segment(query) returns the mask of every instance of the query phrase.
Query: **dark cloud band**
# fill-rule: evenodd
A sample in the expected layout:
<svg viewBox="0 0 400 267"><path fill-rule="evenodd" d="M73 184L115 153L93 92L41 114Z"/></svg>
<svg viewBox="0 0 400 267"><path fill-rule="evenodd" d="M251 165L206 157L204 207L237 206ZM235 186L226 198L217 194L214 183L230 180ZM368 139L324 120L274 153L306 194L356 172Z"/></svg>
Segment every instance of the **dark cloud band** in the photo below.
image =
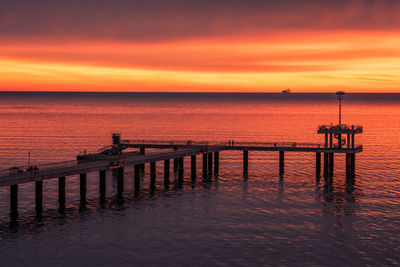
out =
<svg viewBox="0 0 400 267"><path fill-rule="evenodd" d="M3 0L0 5L0 37L18 36L39 37L105 39L121 39L145 41L227 35L251 31L270 30L325 29L351 29L362 30L379 29L396 30L400 28L400 1L394 0L284 0L254 0L250 1L236 0L115 0L71 0L67 1L47 0Z"/></svg>

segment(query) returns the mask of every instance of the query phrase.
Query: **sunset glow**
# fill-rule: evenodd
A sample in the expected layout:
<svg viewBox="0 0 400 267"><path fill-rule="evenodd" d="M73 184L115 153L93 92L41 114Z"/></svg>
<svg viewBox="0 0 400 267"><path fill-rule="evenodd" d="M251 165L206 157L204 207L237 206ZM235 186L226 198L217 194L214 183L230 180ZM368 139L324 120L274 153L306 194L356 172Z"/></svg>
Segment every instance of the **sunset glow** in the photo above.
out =
<svg viewBox="0 0 400 267"><path fill-rule="evenodd" d="M216 22L212 29L207 29L205 34L182 34L177 20L164 18L170 25L171 36L167 38L163 34L140 38L107 37L112 29L104 25L95 32L95 36L88 35L83 37L78 27L76 33L71 36L71 28L65 28L63 32L53 33L54 29L48 26L44 30L38 26L41 34L1 34L0 39L0 90L37 91L187 91L212 92L217 91L248 92L277 92L288 87L297 92L328 92L341 89L353 92L400 92L400 31L393 29L382 23L382 29L368 28L358 25L350 25L348 30L343 26L330 28L328 16L319 19L320 27L307 25L294 29L284 25L283 19L291 16L282 11L282 18L274 14L268 14L279 25L279 29L273 29L265 26L258 28L252 26L263 13L256 12L254 17L236 29L215 34L224 22ZM358 15L358 5L350 5L345 13L338 13L344 21L352 15ZM308 15L301 16L293 13L293 20L300 21ZM11 24L12 19L6 16L2 21ZM125 28L118 24L114 30ZM149 29L154 30L155 25L148 25ZM174 37L177 31L182 36ZM232 20L230 12L227 19ZM195 27L194 31L202 31Z"/></svg>

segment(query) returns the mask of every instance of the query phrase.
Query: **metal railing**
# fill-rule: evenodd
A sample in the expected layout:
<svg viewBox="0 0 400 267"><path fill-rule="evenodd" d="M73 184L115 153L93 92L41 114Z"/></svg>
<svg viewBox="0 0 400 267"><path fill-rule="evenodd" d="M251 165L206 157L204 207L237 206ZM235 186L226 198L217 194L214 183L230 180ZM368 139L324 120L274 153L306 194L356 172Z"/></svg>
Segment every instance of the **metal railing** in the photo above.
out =
<svg viewBox="0 0 400 267"><path fill-rule="evenodd" d="M332 129L343 130L361 130L364 128L360 125L345 125L347 124L335 125L331 124L329 125L320 125L318 128L318 130L328 130Z"/></svg>
<svg viewBox="0 0 400 267"><path fill-rule="evenodd" d="M26 166L14 166L7 169L4 169L0 170L0 177L2 177L14 174L21 173L34 173L39 171L50 170L65 167L72 167L77 166L78 162L77 160L72 160L70 161L54 162L52 163L42 164L30 166L24 165Z"/></svg>
<svg viewBox="0 0 400 267"><path fill-rule="evenodd" d="M139 145L176 145L197 146L201 145L224 146L257 146L280 147L307 147L316 148L323 147L323 145L315 143L291 142L244 142L232 140L224 141L204 141L182 140L173 140L169 141L161 140L124 140L120 142L124 144Z"/></svg>

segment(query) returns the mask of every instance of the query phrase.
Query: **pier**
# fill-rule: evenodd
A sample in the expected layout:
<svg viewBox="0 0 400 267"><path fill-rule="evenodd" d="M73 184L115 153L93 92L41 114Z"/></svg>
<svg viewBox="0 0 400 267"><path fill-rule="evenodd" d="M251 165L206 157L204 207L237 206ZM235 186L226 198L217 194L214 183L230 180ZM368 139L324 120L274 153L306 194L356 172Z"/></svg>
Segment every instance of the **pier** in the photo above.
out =
<svg viewBox="0 0 400 267"><path fill-rule="evenodd" d="M249 155L252 151L261 151L277 153L279 164L278 175L284 175L285 167L285 152L315 153L315 160L316 177L319 178L321 173L321 162L323 153L323 175L328 178L333 176L335 154L346 154L346 176L355 177L355 155L363 150L362 145L355 146L355 135L363 132L362 126L349 126L343 125L322 125L318 127L317 134L324 134L325 144L273 142L243 142L232 140L225 142L192 141L128 140L121 140L121 134L112 134L112 144L101 149L98 153L78 155L76 160L39 165L35 166L15 167L0 171L0 187L9 186L10 190L10 215L11 221L18 221L18 185L25 183L35 183L35 208L37 215L43 211L43 180L50 179L58 179L58 196L59 210L64 210L66 203L65 183L68 176L79 175L80 206L84 207L86 203L86 185L87 173L94 172L99 172L99 187L100 203L105 203L106 187L106 170L115 170L117 178L117 196L121 199L124 189L124 167L134 167L134 191L139 192L141 180L140 176L144 169L145 164L150 164L150 190L154 190L156 186L156 166L163 164L164 176L164 185L167 189L170 184L170 163L173 159L173 168L177 176L177 186L181 189L184 179L184 157L190 157L191 179L195 180L197 175L196 156L202 156L202 178L211 179L212 175L218 175L220 164L219 160L221 152L227 153L231 151L243 151L243 176L247 179ZM134 151L123 152L127 149L134 149ZM157 151L148 152L149 148Z"/></svg>

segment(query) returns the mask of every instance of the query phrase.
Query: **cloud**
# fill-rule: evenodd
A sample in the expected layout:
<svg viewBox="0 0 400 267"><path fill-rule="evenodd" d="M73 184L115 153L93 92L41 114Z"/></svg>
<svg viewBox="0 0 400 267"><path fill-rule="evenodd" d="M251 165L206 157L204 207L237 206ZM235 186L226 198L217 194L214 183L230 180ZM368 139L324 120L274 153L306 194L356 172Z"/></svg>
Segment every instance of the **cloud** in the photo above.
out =
<svg viewBox="0 0 400 267"><path fill-rule="evenodd" d="M376 29L381 30L396 30L400 28L400 1L394 0L290 0L251 0L247 1L237 0L115 0L71 0L67 1L47 0L3 0L0 9L0 37L31 37L93 39L119 39L141 41L155 41L188 38L234 35L252 32L256 33L273 30L288 30L292 31L308 29L325 30L341 30L345 29L366 30Z"/></svg>

